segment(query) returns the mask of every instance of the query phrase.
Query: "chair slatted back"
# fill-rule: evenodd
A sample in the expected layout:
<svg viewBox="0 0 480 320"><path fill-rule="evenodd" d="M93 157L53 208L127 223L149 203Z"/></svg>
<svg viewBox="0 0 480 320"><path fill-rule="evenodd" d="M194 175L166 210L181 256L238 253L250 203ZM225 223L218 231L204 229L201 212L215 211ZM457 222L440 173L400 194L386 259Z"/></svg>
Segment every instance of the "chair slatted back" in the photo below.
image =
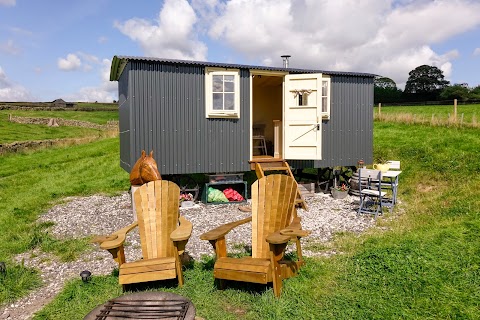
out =
<svg viewBox="0 0 480 320"><path fill-rule="evenodd" d="M362 189L368 188L368 184L366 188L364 183L364 185L361 184L362 179L366 179L370 181L378 182L382 180L382 172L379 170L369 169L365 169L361 168L363 169L359 169L359 183L360 191L359 189L360 193ZM378 188L378 190L380 190L380 186L377 182Z"/></svg>
<svg viewBox="0 0 480 320"><path fill-rule="evenodd" d="M134 193L143 258L148 259L167 257L172 257L175 253L173 243L170 239L170 234L178 227L179 211L179 203L180 189L175 183L165 180L156 180L143 185Z"/></svg>
<svg viewBox="0 0 480 320"><path fill-rule="evenodd" d="M297 183L292 177L281 174L273 174L261 178L252 184L252 258L269 258L269 245L265 240L268 235L274 232L282 229L289 225L296 214L295 202L297 191Z"/></svg>

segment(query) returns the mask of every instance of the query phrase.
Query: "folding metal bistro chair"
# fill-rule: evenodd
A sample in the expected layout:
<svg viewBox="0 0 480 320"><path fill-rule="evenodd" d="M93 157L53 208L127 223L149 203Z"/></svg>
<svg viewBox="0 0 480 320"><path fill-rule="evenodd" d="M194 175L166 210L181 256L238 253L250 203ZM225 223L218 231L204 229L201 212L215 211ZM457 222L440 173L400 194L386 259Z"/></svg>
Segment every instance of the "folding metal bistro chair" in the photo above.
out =
<svg viewBox="0 0 480 320"><path fill-rule="evenodd" d="M382 214L383 205L385 201L386 192L381 190L382 173L380 170L364 169L359 169L359 179L358 183L359 187L360 204L357 215L360 215L361 213L374 214L376 219L380 213ZM367 182L365 185L365 179Z"/></svg>

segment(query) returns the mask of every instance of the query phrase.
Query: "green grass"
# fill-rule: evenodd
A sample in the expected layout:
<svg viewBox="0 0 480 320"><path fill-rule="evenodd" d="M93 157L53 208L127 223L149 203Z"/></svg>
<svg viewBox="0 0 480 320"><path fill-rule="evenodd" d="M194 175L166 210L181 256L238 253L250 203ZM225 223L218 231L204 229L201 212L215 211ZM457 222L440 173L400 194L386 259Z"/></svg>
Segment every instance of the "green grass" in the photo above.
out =
<svg viewBox="0 0 480 320"><path fill-rule="evenodd" d="M128 174L121 169L118 162L119 146L118 138L110 138L83 145L79 145L66 148L55 148L27 153L2 155L0 163L0 224L2 228L0 235L0 260L12 264L13 255L27 251L34 248L40 248L45 251L54 253L64 260L70 260L75 259L78 253L88 248L87 241L83 239L75 240L70 239L54 240L47 232L48 225L38 225L36 221L39 215L55 204L60 202L65 197L77 195L89 195L99 193L114 194L121 190L126 191L129 187ZM6 292L12 295L0 296L0 304L18 297L13 291L7 288ZM20 279L19 282L30 286L29 281ZM5 282L0 282L0 287L6 286ZM28 274L24 271L23 275L28 278Z"/></svg>
<svg viewBox="0 0 480 320"><path fill-rule="evenodd" d="M78 102L77 104L77 108L91 108L95 110L103 110L101 109L116 111L118 112L118 103L98 103L82 102Z"/></svg>
<svg viewBox="0 0 480 320"><path fill-rule="evenodd" d="M41 140L54 139L75 138L91 136L98 136L102 133L100 130L94 129L75 127L50 127L43 125L25 124L13 123L8 121L8 115L0 109L0 143L8 143L24 141ZM31 111L27 116L33 116Z"/></svg>
<svg viewBox="0 0 480 320"><path fill-rule="evenodd" d="M177 293L192 299L198 315L210 319L480 319L480 164L480 130L376 122L374 130L374 152L390 159L400 160L403 172L400 178L400 197L402 204L394 219L378 219L379 228L358 236L348 233L338 233L333 243L323 245L307 244L310 249L320 251L334 249L343 254L327 258L309 258L298 276L284 281L284 290L280 299L274 299L272 287L231 282L225 291L216 290L213 281L212 261L210 257L196 263L185 271L185 287L178 288L175 281L155 282L150 289ZM51 240L43 232L45 226L34 224L38 214L66 196L76 194L85 195L97 192L111 192L128 189L128 176L118 168L118 139L108 139L87 145L2 157L0 167L0 225L7 226L5 234L0 234L0 258L10 260L13 254L27 250L33 246L70 258L68 253L81 250L83 240L60 243ZM117 276L95 276L90 283L84 284L78 279L69 282L59 296L36 315L35 319L81 319L96 306L121 294ZM28 280L36 277L22 269ZM28 283L22 289L34 287L35 283ZM93 165L98 158L100 165Z"/></svg>
<svg viewBox="0 0 480 320"><path fill-rule="evenodd" d="M92 122L98 124L105 124L111 120L118 120L118 111L55 111L33 110L0 110L0 118L2 122L7 120L9 114L16 116L26 117L45 118L59 118L71 120L75 120Z"/></svg>
<svg viewBox="0 0 480 320"><path fill-rule="evenodd" d="M452 102L452 105L437 105L415 106L382 106L381 111L382 115L404 115L408 114L412 115L416 115L419 120L421 116L426 120L431 120L432 114L437 118L439 117L442 119L447 119L449 114L453 117L454 111L454 107ZM473 118L475 117L477 122L480 118L480 104L473 104L469 105L457 105L457 116L459 120L463 112L464 115L464 122L471 123ZM378 116L378 106L374 106L374 114Z"/></svg>
<svg viewBox="0 0 480 320"><path fill-rule="evenodd" d="M6 271L4 275L0 274L0 302L5 303L3 302L11 301L23 297L27 295L31 289L39 287L41 284L41 279L38 270L26 267L22 264L7 264Z"/></svg>

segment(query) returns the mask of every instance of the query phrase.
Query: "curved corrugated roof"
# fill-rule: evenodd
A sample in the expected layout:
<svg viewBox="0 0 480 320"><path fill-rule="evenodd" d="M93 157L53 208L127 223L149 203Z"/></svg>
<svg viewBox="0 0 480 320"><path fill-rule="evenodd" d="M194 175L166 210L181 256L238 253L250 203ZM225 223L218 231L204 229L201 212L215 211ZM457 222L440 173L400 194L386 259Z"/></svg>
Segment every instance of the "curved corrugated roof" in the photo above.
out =
<svg viewBox="0 0 480 320"><path fill-rule="evenodd" d="M244 69L249 69L271 71L275 71L295 73L322 73L330 75L344 75L351 76L374 77L376 76L374 74L353 72L330 71L315 69L302 69L278 67L274 67L250 65L211 62L201 61L183 60L147 57L125 56L114 56L112 60L110 79L112 81L118 81L123 69L128 61L138 61L157 62L174 64L193 65L209 67Z"/></svg>

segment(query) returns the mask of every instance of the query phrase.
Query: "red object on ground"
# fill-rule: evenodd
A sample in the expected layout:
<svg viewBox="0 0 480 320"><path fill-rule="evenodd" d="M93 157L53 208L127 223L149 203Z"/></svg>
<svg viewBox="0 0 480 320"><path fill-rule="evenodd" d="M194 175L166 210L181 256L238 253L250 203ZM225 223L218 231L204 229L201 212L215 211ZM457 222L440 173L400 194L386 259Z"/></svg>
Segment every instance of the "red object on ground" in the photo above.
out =
<svg viewBox="0 0 480 320"><path fill-rule="evenodd" d="M242 195L232 188L230 187L223 190L223 192L224 194L229 201L244 201L244 199Z"/></svg>

